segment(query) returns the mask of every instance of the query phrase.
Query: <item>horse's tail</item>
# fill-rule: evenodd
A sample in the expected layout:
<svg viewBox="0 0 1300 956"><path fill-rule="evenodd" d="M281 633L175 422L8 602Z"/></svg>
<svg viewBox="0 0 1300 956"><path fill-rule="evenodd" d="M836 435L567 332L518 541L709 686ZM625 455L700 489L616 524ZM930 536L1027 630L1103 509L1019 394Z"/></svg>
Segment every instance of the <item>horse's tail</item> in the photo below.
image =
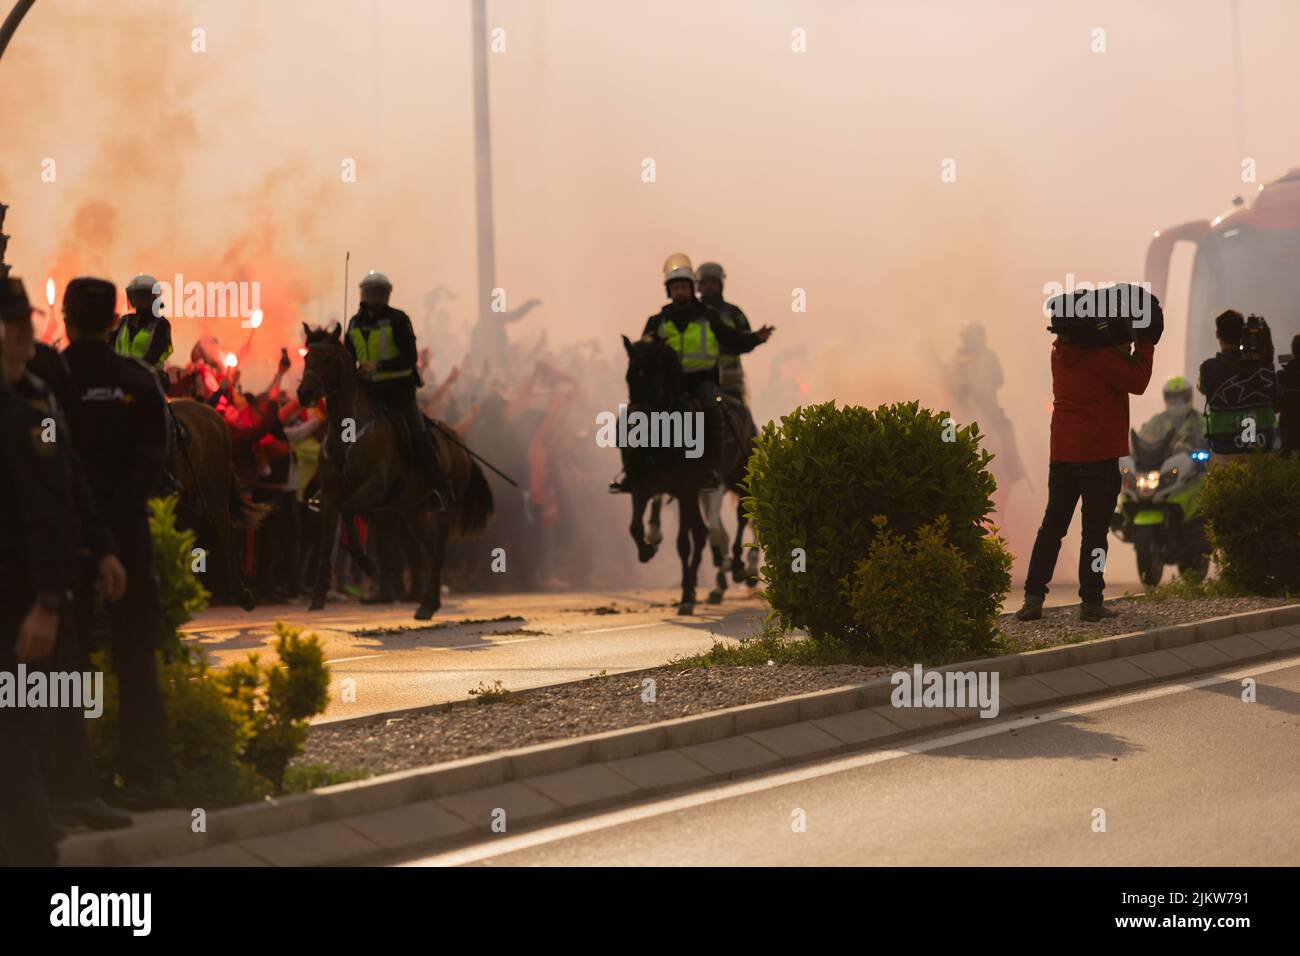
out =
<svg viewBox="0 0 1300 956"><path fill-rule="evenodd" d="M470 476L465 491L457 503L456 529L462 534L466 535L481 532L486 526L488 519L494 512L494 500L492 491L479 464L471 459Z"/></svg>

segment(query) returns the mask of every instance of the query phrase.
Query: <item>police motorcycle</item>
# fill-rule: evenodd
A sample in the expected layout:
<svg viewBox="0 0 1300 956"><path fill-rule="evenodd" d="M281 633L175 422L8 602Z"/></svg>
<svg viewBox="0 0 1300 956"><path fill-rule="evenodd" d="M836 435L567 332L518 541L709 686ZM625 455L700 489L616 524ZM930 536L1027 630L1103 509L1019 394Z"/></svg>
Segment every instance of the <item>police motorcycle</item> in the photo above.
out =
<svg viewBox="0 0 1300 956"><path fill-rule="evenodd" d="M1145 442L1136 431L1130 430L1131 454L1119 460L1122 482L1117 511L1112 517L1111 528L1120 540L1134 545L1140 579L1147 587L1159 584L1166 565L1177 564L1180 573L1191 571L1203 579L1208 571L1211 550L1205 531L1204 518L1199 509L1199 501L1210 451L1203 449L1173 451L1176 441L1173 429L1159 439Z"/></svg>

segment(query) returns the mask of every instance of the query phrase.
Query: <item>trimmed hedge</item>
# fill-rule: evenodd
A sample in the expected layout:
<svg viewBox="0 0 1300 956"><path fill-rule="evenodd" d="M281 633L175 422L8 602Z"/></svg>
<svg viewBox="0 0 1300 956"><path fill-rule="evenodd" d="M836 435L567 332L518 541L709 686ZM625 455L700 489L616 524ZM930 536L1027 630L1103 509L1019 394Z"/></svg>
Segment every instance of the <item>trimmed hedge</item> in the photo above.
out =
<svg viewBox="0 0 1300 956"><path fill-rule="evenodd" d="M1207 532L1222 578L1232 587L1262 596L1300 591L1300 457L1271 454L1257 454L1216 459L1207 472L1199 506L1206 519Z"/></svg>
<svg viewBox="0 0 1300 956"><path fill-rule="evenodd" d="M897 633L888 637L880 633L882 611L854 607L852 594L876 594L875 585L851 582L885 525L889 528L892 560L895 564L908 553L899 539L915 540L920 530L944 518L942 538L963 560L965 585L960 591L964 624L957 645L975 650L989 648L998 609L1009 586L1010 557L988 521L996 482L987 467L992 456L980 447L978 425L956 426L948 413L921 408L918 402L883 405L873 409L829 403L800 408L763 428L750 463L746 505L765 556L766 597L784 628L806 628L814 640L842 641L874 650L906 642L918 625L896 620ZM939 559L932 536L922 543L923 553ZM952 571L934 570L939 578Z"/></svg>

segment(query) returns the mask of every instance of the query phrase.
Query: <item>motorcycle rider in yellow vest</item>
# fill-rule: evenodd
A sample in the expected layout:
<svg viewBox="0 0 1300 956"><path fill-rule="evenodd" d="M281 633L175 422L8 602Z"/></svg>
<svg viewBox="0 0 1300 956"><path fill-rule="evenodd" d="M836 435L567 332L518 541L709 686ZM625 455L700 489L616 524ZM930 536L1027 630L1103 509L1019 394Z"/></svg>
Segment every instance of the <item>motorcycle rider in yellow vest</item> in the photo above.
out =
<svg viewBox="0 0 1300 956"><path fill-rule="evenodd" d="M416 392L421 383L418 370L418 349L412 325L407 314L388 305L393 285L384 275L372 270L360 281L360 307L350 321L344 340L345 347L355 360L367 395L371 400L396 412L406 424L419 468L434 476L434 485L431 504L437 511L454 501L450 483L441 464L437 444L425 422L416 400Z"/></svg>
<svg viewBox="0 0 1300 956"><path fill-rule="evenodd" d="M727 324L716 310L701 302L696 296L695 275L688 256L676 252L664 264L664 285L670 300L659 312L649 317L643 330L642 337L659 337L677 352L682 365L682 391L695 397L702 407L705 427L703 457L713 485L721 484L723 478L718 473L723 410L719 407L720 359L723 350L734 355L745 354L769 339L775 328L769 325L754 331L742 331ZM628 479L610 484L613 491L631 490Z"/></svg>

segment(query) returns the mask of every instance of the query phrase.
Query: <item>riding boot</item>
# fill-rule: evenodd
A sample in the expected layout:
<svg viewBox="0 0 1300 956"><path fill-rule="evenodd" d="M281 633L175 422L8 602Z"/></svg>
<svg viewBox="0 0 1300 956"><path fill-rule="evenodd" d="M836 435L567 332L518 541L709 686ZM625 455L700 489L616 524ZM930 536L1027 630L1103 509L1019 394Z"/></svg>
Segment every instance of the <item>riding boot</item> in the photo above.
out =
<svg viewBox="0 0 1300 956"><path fill-rule="evenodd" d="M436 440L430 431L414 397L402 406L418 467L432 478L432 487L430 491L430 505L435 512L454 504L454 495L446 473L441 464Z"/></svg>

